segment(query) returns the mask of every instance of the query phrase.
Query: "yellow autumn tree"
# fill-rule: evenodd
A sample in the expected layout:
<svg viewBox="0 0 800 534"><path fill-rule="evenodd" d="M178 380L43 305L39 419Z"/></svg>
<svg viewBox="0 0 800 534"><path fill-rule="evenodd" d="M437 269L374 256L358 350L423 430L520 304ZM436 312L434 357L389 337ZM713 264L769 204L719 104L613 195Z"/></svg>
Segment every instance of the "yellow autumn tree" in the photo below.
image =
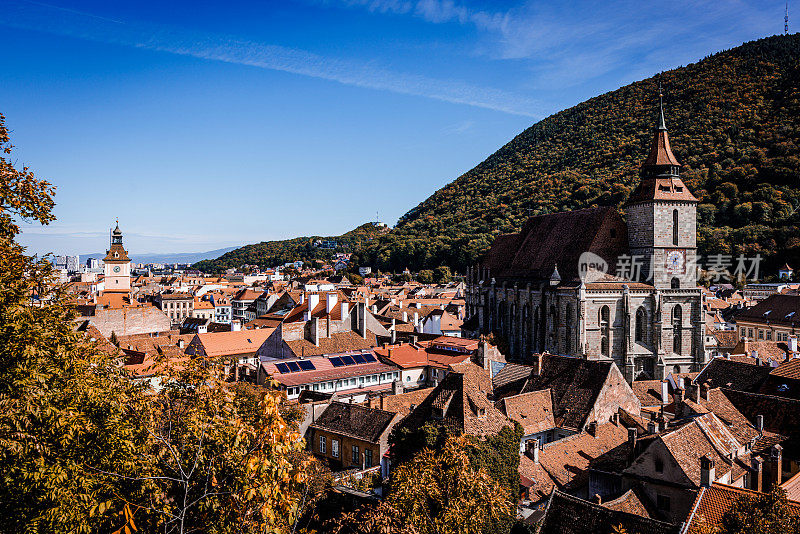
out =
<svg viewBox="0 0 800 534"><path fill-rule="evenodd" d="M163 389L154 391L133 383L121 370L119 354L100 350L75 329L75 312L64 289L55 282L49 261L30 256L17 241L20 219L47 224L53 221L54 188L25 167L17 168L8 156L13 150L3 118L0 114L0 364L0 530L4 532L124 532L291 532L306 484L305 469L308 462L296 424L283 418L280 393L262 389L246 396L241 389L220 379L214 362L184 361L175 366L163 361Z"/></svg>

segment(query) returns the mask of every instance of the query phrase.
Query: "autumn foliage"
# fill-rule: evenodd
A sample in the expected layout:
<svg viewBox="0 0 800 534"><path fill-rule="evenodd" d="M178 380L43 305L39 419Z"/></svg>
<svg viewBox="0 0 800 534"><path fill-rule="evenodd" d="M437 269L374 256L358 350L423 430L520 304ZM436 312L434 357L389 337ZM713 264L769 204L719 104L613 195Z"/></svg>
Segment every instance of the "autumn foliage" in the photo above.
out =
<svg viewBox="0 0 800 534"><path fill-rule="evenodd" d="M172 367L166 364L162 389L156 391L135 383L122 373L118 354L101 350L76 331L72 306L62 288L55 284L48 260L29 256L15 240L21 218L46 224L52 221L54 188L25 168L18 169L7 159L12 149L4 121L0 115L0 301L0 493L0 529L4 532L168 532L290 532L294 526L308 482L306 474L309 463L295 420L284 418L283 396L267 389L252 391L223 382L215 362L186 361Z"/></svg>

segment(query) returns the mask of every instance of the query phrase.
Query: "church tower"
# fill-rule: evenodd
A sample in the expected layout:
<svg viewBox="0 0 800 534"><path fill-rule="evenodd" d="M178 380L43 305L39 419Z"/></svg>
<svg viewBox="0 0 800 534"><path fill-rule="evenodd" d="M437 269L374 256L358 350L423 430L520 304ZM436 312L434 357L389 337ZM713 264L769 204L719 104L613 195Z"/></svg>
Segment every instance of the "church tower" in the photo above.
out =
<svg viewBox="0 0 800 534"><path fill-rule="evenodd" d="M122 233L117 223L117 224L111 235L110 247L104 260L105 266L105 279L104 277L105 288L104 292L121 293L129 293L131 288L130 277L130 260L126 251L123 246Z"/></svg>
<svg viewBox="0 0 800 534"><path fill-rule="evenodd" d="M664 117L663 104L659 93L660 100L658 122L654 132L650 153L642 166L640 183L630 196L627 212L628 235L630 254L641 266L642 277L646 278L652 273L652 278L647 282L660 289L679 289L695 288L697 280L696 259L696 208L698 201L681 180L680 175L681 165L672 153Z"/></svg>

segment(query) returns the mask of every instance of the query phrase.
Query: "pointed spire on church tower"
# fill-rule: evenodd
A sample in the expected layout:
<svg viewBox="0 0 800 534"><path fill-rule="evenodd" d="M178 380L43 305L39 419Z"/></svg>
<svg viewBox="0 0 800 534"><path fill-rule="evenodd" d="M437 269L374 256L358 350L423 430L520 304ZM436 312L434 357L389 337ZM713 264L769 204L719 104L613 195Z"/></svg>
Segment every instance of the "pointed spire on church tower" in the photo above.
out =
<svg viewBox="0 0 800 534"><path fill-rule="evenodd" d="M680 164L672 153L665 121L663 105L663 91L659 82L659 113L658 122L655 130L650 153L644 164L645 167L650 166L673 166L680 167Z"/></svg>
<svg viewBox="0 0 800 534"><path fill-rule="evenodd" d="M683 183L680 177L681 165L672 152L664 114L662 86L659 82L659 106L657 122L653 134L650 152L641 168L641 181L629 198L629 203L657 200L679 200L696 202L697 200Z"/></svg>

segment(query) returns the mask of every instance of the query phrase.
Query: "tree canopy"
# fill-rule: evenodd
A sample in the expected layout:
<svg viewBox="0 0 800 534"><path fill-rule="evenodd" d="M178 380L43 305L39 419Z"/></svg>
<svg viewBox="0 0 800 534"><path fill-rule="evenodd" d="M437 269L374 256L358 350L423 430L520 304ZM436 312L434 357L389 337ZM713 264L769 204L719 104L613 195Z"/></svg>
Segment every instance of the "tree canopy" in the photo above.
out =
<svg viewBox="0 0 800 534"><path fill-rule="evenodd" d="M45 259L28 256L16 240L20 218L47 224L55 219L52 213L54 188L25 167L18 169L7 159L12 150L4 119L0 114L0 292L0 438L0 514L5 532L193 532L291 532L308 482L306 474L310 462L297 429L297 415L284 408L281 394L265 388L251 391L222 381L216 362L187 360L175 363L161 361L163 388L156 390L137 384L123 373L118 351L103 351L76 329L74 308L62 287L55 283L51 265Z"/></svg>

